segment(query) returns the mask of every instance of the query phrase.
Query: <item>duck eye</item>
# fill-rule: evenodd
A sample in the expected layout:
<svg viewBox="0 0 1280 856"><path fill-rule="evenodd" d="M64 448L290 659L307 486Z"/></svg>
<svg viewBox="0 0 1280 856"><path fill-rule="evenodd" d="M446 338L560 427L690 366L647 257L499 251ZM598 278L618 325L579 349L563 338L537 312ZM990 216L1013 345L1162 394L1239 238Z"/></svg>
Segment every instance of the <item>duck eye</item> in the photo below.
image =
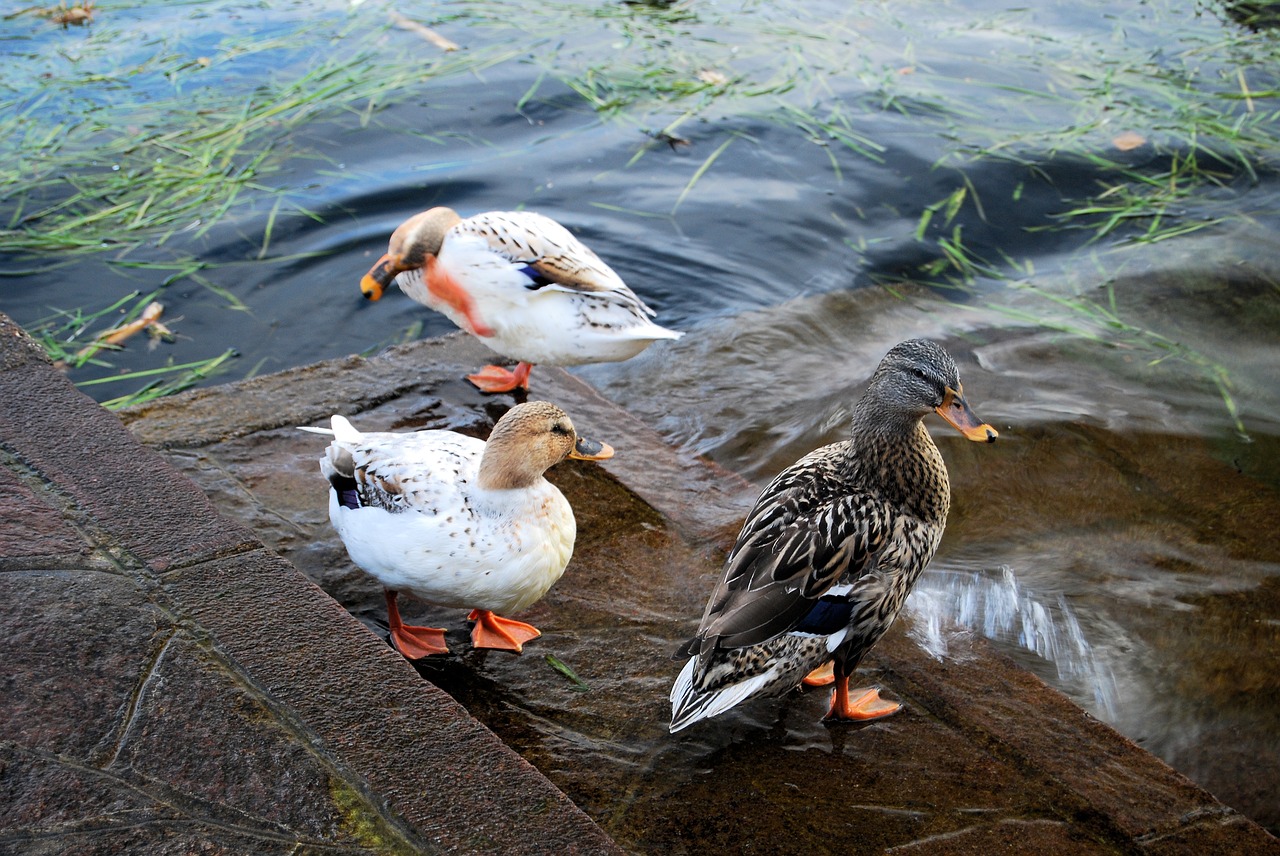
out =
<svg viewBox="0 0 1280 856"><path fill-rule="evenodd" d="M913 368L912 373L918 378L924 381L928 381L929 379L925 371L919 368Z"/></svg>

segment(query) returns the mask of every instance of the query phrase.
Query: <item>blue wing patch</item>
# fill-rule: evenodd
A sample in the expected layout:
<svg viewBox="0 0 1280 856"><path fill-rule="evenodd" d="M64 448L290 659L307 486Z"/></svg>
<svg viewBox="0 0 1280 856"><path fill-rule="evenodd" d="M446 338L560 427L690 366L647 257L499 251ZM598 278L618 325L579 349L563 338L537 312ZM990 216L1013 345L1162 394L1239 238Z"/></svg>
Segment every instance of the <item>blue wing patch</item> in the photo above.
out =
<svg viewBox="0 0 1280 856"><path fill-rule="evenodd" d="M536 290L553 283L553 280L541 273L531 266L527 265L519 270L531 281L525 285L525 289Z"/></svg>
<svg viewBox="0 0 1280 856"><path fill-rule="evenodd" d="M850 601L835 597L823 597L818 601L798 624L793 628L793 632L811 633L817 635L830 635L848 626L854 608Z"/></svg>

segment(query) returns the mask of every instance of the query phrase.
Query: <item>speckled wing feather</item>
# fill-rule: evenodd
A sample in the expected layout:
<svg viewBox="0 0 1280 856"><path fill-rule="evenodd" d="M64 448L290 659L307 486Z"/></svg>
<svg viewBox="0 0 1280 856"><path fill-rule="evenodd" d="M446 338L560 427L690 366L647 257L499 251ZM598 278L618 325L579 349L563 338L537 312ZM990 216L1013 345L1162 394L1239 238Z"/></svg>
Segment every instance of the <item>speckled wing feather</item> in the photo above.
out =
<svg viewBox="0 0 1280 856"><path fill-rule="evenodd" d="M724 577L711 596L696 637L681 650L685 655L704 654L716 648L736 648L766 641L794 629L825 593L843 579L850 583L870 571L887 534L889 514L883 503L860 490L830 497L829 485L841 484L832 472L812 455L778 477L765 489L748 519L727 564Z"/></svg>
<svg viewBox="0 0 1280 856"><path fill-rule="evenodd" d="M604 294L647 315L654 315L653 311L630 290L616 273L590 249L554 220L532 212L492 212L473 216L456 225L456 230L482 237L492 249L513 261L528 266L534 279L571 291Z"/></svg>
<svg viewBox="0 0 1280 856"><path fill-rule="evenodd" d="M474 478L478 457L483 448L483 442L443 431L425 431L414 434L369 433L364 435L361 442L349 448L362 505L380 508L393 513L413 511L435 515L441 507L456 508L462 514L473 515L467 493L459 489L458 479L463 484Z"/></svg>

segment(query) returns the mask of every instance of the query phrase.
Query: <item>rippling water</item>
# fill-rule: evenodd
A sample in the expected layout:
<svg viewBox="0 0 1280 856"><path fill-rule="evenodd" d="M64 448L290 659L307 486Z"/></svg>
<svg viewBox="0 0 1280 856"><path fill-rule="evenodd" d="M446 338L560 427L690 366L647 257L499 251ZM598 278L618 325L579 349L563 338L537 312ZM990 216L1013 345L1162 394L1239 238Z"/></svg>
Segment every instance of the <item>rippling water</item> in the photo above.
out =
<svg viewBox="0 0 1280 856"><path fill-rule="evenodd" d="M1101 662L1066 597L1060 593L1050 599L1020 586L1012 567L1003 566L993 573L931 571L920 580L908 601L907 612L912 621L911 635L923 648L940 661L952 655L952 641L957 633L975 632L997 642L1018 647L1053 667L1052 680L1059 686L1071 686L1076 696L1092 694L1092 708L1105 720L1117 718L1117 689L1114 675L1106 664Z"/></svg>
<svg viewBox="0 0 1280 856"><path fill-rule="evenodd" d="M684 338L623 364L583 368L580 374L683 447L761 482L815 446L842 437L851 404L876 361L898 339L934 335L956 353L974 410L1001 430L1001 443L980 452L933 426L953 474L956 504L941 555L911 601L914 638L941 657L953 632L982 633L1087 708L1275 829L1277 793L1241 787L1241 779L1280 781L1280 555L1270 536L1280 515L1279 251L1275 174L1261 161L1252 173L1189 140L1154 78L1185 75L1243 122L1277 85L1275 68L1236 65L1246 33L1213 3L1041 4L1034 9L991 3L740 3L542 5L511 26L510 6L472 1L417 10L485 65L424 80L365 115L304 122L280 143L294 153L269 180L290 191L278 218L270 197L252 195L200 239L194 224L159 247L71 258L6 258L0 308L30 326L59 309L96 308L164 277L123 262L190 255L208 267L170 283L161 294L178 341L149 350L139 342L79 379L239 352L227 380L450 331L450 324L398 295L368 305L356 284L404 216L436 204L464 212L523 207L556 217L597 250ZM5 80L72 69L57 99L14 98L50 123L113 98L131 79L166 80L128 72L150 50L217 59L212 86L247 87L344 49L344 37L383 26L387 5L333 3L104 6L92 29L66 31L20 17L6 21ZM1123 191L1122 166L1163 187L1176 164L1198 156L1216 171L1213 185L1187 194L1163 220L1214 227L1149 245L1128 246L1153 220L1101 237L1064 213ZM627 100L634 79L609 79L610 62L693 77L709 68L734 81L724 98ZM281 52L234 59L234 40L248 29L287 41L302 19L321 24ZM430 51L392 29L378 36L380 49ZM669 126L689 144L667 146L646 133ZM1112 143L1125 130L1150 140L1127 152ZM85 389L104 399L122 392L110 383Z"/></svg>

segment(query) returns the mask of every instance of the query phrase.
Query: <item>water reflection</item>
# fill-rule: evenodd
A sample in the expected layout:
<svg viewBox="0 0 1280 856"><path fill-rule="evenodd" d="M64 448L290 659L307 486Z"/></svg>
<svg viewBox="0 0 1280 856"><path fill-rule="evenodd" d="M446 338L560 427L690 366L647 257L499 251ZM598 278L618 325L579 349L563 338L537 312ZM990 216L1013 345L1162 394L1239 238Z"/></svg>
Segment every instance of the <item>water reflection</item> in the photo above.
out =
<svg viewBox="0 0 1280 856"><path fill-rule="evenodd" d="M939 661L952 655L954 635L970 630L1008 646L1015 645L1053 666L1055 686L1072 688L1075 698L1093 696L1089 709L1105 721L1115 721L1117 714L1117 691L1115 679L1109 667L1098 659L1068 600L1061 592L1049 600L1020 586L1012 568L1006 565L993 574L980 571L932 570L921 578L907 603L911 637Z"/></svg>

